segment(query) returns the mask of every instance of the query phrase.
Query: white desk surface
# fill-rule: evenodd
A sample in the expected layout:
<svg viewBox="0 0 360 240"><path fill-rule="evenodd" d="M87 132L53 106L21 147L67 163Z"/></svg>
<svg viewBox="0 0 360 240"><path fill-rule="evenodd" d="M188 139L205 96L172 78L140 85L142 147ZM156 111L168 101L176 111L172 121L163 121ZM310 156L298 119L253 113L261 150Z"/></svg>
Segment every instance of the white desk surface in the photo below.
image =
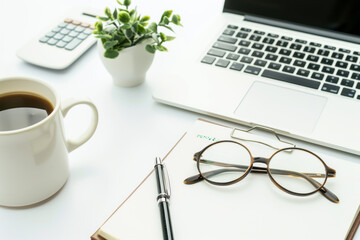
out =
<svg viewBox="0 0 360 240"><path fill-rule="evenodd" d="M66 70L56 71L45 69L28 64L17 58L15 51L42 30L48 26L47 19L52 22L63 15L67 9L76 6L94 7L102 9L106 6L112 7L116 4L115 0L58 0L14 1L0 0L1 31L0 44L0 78L12 76L25 76L44 80L55 86L60 92L63 98L84 95L90 97L98 107L100 116L98 128L91 140L70 154L71 175L64 187L57 195L41 205L30 208L0 208L0 231L1 239L72 239L77 240L88 239L140 182L153 167L155 156L164 156L169 150L198 117L203 117L230 125L234 124L157 103L152 98L151 91L152 83L148 81L136 88L120 88L113 85L111 78L101 63L95 47L86 52L81 58ZM139 13L148 14L156 21L161 15L163 10L172 9L181 15L184 28L176 28L178 39L166 45L169 49L170 53L158 53L148 74L161 74L161 65L173 54L180 52L184 43L189 44L200 30L203 22L222 11L223 0L178 1L174 0L137 0L132 4L138 6ZM351 161L360 164L360 157L293 140L299 146L310 149L320 154L330 154L343 161ZM81 130L83 109L74 109L65 122L68 134L75 134ZM359 232L356 239L360 239Z"/></svg>

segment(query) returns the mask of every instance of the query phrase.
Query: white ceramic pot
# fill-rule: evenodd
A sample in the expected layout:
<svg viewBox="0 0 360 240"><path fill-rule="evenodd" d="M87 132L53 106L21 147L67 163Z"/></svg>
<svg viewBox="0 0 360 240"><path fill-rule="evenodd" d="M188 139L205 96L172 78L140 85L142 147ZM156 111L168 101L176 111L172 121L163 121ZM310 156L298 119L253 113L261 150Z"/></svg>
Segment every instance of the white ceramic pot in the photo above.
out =
<svg viewBox="0 0 360 240"><path fill-rule="evenodd" d="M137 45L127 48L123 49L115 59L104 58L104 54L105 50L99 38L98 43L98 51L101 59L105 67L112 77L115 85L123 87L133 87L139 85L145 81L146 73L153 61L155 54L150 53L145 50L145 46L150 42L144 41Z"/></svg>

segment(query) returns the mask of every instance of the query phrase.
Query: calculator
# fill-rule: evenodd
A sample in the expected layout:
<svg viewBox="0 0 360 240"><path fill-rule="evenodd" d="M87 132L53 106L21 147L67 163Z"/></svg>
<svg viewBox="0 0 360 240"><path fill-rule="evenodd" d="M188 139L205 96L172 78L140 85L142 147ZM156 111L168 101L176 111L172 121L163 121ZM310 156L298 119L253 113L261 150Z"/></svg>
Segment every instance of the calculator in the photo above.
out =
<svg viewBox="0 0 360 240"><path fill-rule="evenodd" d="M96 38L92 34L94 23L97 21L96 16L100 16L102 14L98 10L90 9L87 10L83 9L74 9L70 11L63 17L59 19L16 52L17 56L25 61L35 65L51 69L56 69L60 70L68 67L96 42Z"/></svg>

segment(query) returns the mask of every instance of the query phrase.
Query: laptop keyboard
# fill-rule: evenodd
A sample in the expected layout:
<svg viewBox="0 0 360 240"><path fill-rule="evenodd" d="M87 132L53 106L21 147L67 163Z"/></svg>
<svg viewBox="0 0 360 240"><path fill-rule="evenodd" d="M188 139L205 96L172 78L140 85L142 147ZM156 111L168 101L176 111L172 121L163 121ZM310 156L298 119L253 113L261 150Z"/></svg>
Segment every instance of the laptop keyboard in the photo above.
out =
<svg viewBox="0 0 360 240"><path fill-rule="evenodd" d="M272 79L302 86L318 90L351 98L356 98L360 100L360 67L359 63L360 51L350 51L352 50L322 44L280 35L232 25L228 25L221 35L200 62L223 68L228 68L235 71L239 71Z"/></svg>

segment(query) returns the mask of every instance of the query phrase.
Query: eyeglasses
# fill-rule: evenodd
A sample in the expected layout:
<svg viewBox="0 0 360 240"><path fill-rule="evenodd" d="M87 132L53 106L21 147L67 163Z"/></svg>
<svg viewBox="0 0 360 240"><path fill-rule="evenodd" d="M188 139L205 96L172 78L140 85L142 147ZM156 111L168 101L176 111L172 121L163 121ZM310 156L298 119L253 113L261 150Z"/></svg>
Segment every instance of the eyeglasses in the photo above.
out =
<svg viewBox="0 0 360 240"><path fill-rule="evenodd" d="M278 150L268 158L260 157L253 157L248 148L242 144L231 140L225 140L213 143L207 146L202 150L194 154L194 159L197 163L197 167L199 174L190 177L184 180L184 184L193 184L204 180L212 184L222 186L230 185L238 182L245 178L249 173L268 173L271 181L279 188L287 193L298 196L307 196L319 192L329 200L335 203L339 202L338 197L324 186L328 178L336 177L336 171L326 165L322 159L314 153L305 149L293 147L285 148ZM266 164L266 167L253 166L255 162Z"/></svg>

